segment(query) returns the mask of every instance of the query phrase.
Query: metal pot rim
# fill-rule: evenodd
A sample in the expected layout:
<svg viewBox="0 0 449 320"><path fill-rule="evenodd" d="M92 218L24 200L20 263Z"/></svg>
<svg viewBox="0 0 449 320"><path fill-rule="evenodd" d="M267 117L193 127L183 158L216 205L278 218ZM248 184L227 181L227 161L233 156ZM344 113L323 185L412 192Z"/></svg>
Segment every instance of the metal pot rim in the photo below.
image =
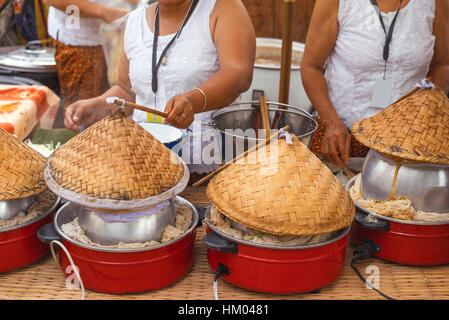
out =
<svg viewBox="0 0 449 320"><path fill-rule="evenodd" d="M422 162L416 162L404 159L401 159L400 164L405 167L424 167L449 169L449 165L438 164ZM371 152L382 161L383 161L391 165L395 165L400 163L396 161L387 157L381 153L374 149L369 149L370 154Z"/></svg>
<svg viewBox="0 0 449 320"><path fill-rule="evenodd" d="M60 203L61 202L61 198L59 197L57 197L55 202L50 209L46 210L48 211L41 215L40 215L35 218L28 221L22 224L18 224L18 225L3 229L0 229L0 233L11 231L25 227L35 223L46 217L52 213Z"/></svg>
<svg viewBox="0 0 449 320"><path fill-rule="evenodd" d="M0 68L11 71L21 73L26 73L47 74L56 74L58 73L56 67L54 66L33 67L27 68L14 66L10 66L5 64L0 64Z"/></svg>
<svg viewBox="0 0 449 320"><path fill-rule="evenodd" d="M65 235L63 231L59 227L57 222L60 215L64 208L72 204L71 202L64 204L57 212L54 219L53 224L57 234L65 240L79 247L90 250L103 252L118 253L127 253L147 251L153 250L169 246L183 239L190 234L197 225L199 220L199 216L197 211L195 207L188 201L180 196L176 196L173 200L174 202L179 204L188 206L192 212L193 215L192 219L192 223L188 230L187 230L179 237L158 245L144 247L132 248L113 248L99 247L91 245L84 244Z"/></svg>
<svg viewBox="0 0 449 320"><path fill-rule="evenodd" d="M209 215L212 205L210 205L206 210L205 214L205 218L204 220L209 227L217 234L222 237L230 241L249 246L256 247L264 249L285 250L297 250L310 249L325 246L335 242L346 236L350 232L351 225L347 226L347 227L340 230L340 234L333 238L324 242L314 244L310 245L296 245L292 246L282 245L273 245L256 243L248 241L235 238L222 232L215 227L208 219Z"/></svg>
<svg viewBox="0 0 449 320"><path fill-rule="evenodd" d="M267 101L269 111L281 111L298 115L301 115L311 120L314 126L313 130L305 134L296 137L300 139L311 135L318 129L318 125L315 119L312 115L298 107L286 104L271 101ZM258 104L260 101L246 101L232 104L224 108L214 111L211 116L212 123L206 123L206 124L214 127L214 129L224 134L241 138L241 136L220 130L215 127L214 117L224 114L237 111L251 111L255 109L253 107L241 106L247 104ZM264 141L264 138L258 138L244 137L250 141ZM270 107L270 105L290 107L292 109L286 109L276 108Z"/></svg>
<svg viewBox="0 0 449 320"><path fill-rule="evenodd" d="M385 216L380 215L376 213L366 209L357 204L353 199L354 204L358 210L359 210L366 214L370 214L376 217L377 218L401 224L416 225L428 226L437 225L445 225L449 224L449 220L429 221L415 221L403 220ZM348 181L345 187L348 192L349 192L349 190L355 182L355 179L361 174L358 174L352 178Z"/></svg>

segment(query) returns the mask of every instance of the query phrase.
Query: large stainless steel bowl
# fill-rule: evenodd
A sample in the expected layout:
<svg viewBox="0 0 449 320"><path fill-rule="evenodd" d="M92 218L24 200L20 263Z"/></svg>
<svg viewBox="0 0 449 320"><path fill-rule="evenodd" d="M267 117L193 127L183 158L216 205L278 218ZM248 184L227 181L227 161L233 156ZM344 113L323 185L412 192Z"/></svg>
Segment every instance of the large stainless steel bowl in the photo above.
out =
<svg viewBox="0 0 449 320"><path fill-rule="evenodd" d="M390 159L371 149L366 158L361 176L362 196L365 199L369 198L379 201L390 200L393 194L394 199L407 198L411 201L413 206L416 210L420 210L428 212L449 212L449 166L429 164L416 164L404 162L398 167L397 177L395 186L393 186L397 163Z"/></svg>
<svg viewBox="0 0 449 320"><path fill-rule="evenodd" d="M178 196L173 199L175 204L188 207L192 213L192 223L189 229L182 235L178 238L153 246L130 248L114 248L90 245L78 241L67 236L62 230L62 225L72 222L75 218L79 216L80 206L72 202L68 202L61 207L57 212L55 216L53 225L58 235L70 243L83 248L96 251L118 253L125 253L138 252L158 249L159 248L166 247L184 238L191 233L194 228L196 228L200 219L198 212L194 205L185 199Z"/></svg>
<svg viewBox="0 0 449 320"><path fill-rule="evenodd" d="M25 198L9 200L4 200L0 201L0 220L10 220L14 218L19 212L26 212L29 206L33 204L35 200L34 196L30 196Z"/></svg>
<svg viewBox="0 0 449 320"><path fill-rule="evenodd" d="M222 148L223 154L229 160L245 151L255 145L265 140L265 138L256 138L254 128L255 110L253 105L258 105L259 101L250 101L237 103L216 111L212 115L212 121L208 124L212 126L222 134ZM312 115L297 107L286 104L267 101L269 109L269 121L271 125L277 111L283 112L283 119L280 124L281 127L288 125L290 126L289 132L294 133L305 145L309 147L311 142L311 138L318 126ZM279 108L284 107L288 109Z"/></svg>
<svg viewBox="0 0 449 320"><path fill-rule="evenodd" d="M112 222L106 221L91 209L83 207L79 207L78 220L81 227L89 238L91 240L97 243L105 245L115 245L121 242L130 243L137 243L153 241L160 241L166 226L175 222L176 211L173 200L169 200L168 205L153 213L141 217L131 221L116 221Z"/></svg>

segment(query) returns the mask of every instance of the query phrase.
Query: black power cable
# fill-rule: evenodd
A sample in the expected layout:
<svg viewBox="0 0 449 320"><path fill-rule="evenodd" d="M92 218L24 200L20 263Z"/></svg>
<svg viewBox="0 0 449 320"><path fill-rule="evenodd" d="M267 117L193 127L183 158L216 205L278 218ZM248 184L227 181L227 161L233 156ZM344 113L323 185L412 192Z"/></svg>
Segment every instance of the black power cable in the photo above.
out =
<svg viewBox="0 0 449 320"><path fill-rule="evenodd" d="M370 287L383 297L389 300L396 300L388 296L383 293L370 284L366 280L360 272L355 266L355 262L371 257L372 254L381 250L380 246L375 242L364 238L359 246L354 248L354 256L352 260L350 265L356 274L365 284L369 284Z"/></svg>
<svg viewBox="0 0 449 320"><path fill-rule="evenodd" d="M215 274L214 281L216 281L224 274L228 276L229 276L229 268L221 263L219 263Z"/></svg>

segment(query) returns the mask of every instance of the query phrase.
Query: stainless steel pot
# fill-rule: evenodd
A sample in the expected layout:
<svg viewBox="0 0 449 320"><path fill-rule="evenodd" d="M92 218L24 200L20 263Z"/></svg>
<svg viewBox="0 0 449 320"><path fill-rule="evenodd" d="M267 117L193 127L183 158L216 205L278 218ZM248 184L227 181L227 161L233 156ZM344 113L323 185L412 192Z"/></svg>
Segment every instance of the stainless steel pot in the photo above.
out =
<svg viewBox="0 0 449 320"><path fill-rule="evenodd" d="M256 138L254 128L255 109L252 105L258 105L260 101L248 101L233 104L227 107L215 111L212 115L212 121L207 124L213 127L221 133L222 137L222 151L228 161L255 145L265 140L264 138ZM289 131L295 134L305 145L309 147L311 142L311 138L318 126L313 116L301 109L291 105L268 101L267 104L269 108L269 120L271 124L277 111L281 111L284 115L283 120L280 124L281 127L288 125L290 126ZM288 109L280 109L281 106Z"/></svg>
<svg viewBox="0 0 449 320"><path fill-rule="evenodd" d="M177 196L172 200L177 204L183 206L187 206L191 211L193 215L192 218L192 223L189 229L181 236L170 241L153 246L132 248L112 248L89 245L68 237L62 230L62 225L72 222L79 214L81 206L71 202L68 202L61 207L56 214L53 225L54 229L57 234L57 236L75 245L86 249L103 252L116 253L125 253L145 251L154 250L159 248L166 247L184 238L189 234L197 227L200 226L203 217L200 218L196 207L184 198ZM50 238L55 234L44 234L49 230L40 230L38 237L43 241L55 240Z"/></svg>
<svg viewBox="0 0 449 320"><path fill-rule="evenodd" d="M0 201L0 220L10 220L14 218L19 212L26 212L29 206L33 204L35 200L34 196L19 199L7 200Z"/></svg>
<svg viewBox="0 0 449 320"><path fill-rule="evenodd" d="M398 166L398 163L385 157L374 150L370 150L365 161L361 177L362 195L364 199L370 198L379 201L385 201L393 198L397 199L404 198L410 199L414 208L418 210L429 212L449 212L449 166L429 164L418 164L408 163L405 161ZM396 169L397 171L396 183L394 183Z"/></svg>
<svg viewBox="0 0 449 320"><path fill-rule="evenodd" d="M54 57L55 52L54 48L45 46L39 41L31 41L26 46L0 47L0 74L10 76L18 76L32 79L48 87L56 93L59 94L59 83L56 63Z"/></svg>
<svg viewBox="0 0 449 320"><path fill-rule="evenodd" d="M279 86L273 84L278 83L280 76L280 71L282 44L282 39L264 38L256 38L256 56L253 75L253 80L249 90L242 94L243 101L254 99L254 93L262 91L267 100L275 101L279 101ZM313 107L304 89L300 72L300 65L305 48L304 43L296 42L292 42L292 58L290 78L290 87L288 103L297 106L310 113L313 111Z"/></svg>
<svg viewBox="0 0 449 320"><path fill-rule="evenodd" d="M0 65L1 67L20 72L33 72L37 73L46 72L57 72L56 63L54 57L55 49L50 47L46 47L39 41L31 41L26 46L4 47L0 49Z"/></svg>
<svg viewBox="0 0 449 320"><path fill-rule="evenodd" d="M89 238L94 242L105 245L114 245L121 242L130 243L136 243L153 241L160 241L163 233L167 225L175 223L176 212L173 200L169 200L168 205L155 212L146 215L131 221L122 222L118 221L110 222L106 221L91 209L80 206L78 217L79 224Z"/></svg>
<svg viewBox="0 0 449 320"><path fill-rule="evenodd" d="M426 226L445 225L449 225L449 220L428 221L412 220L405 220L381 215L367 209L359 205L354 201L354 204L357 210L355 221L361 224L366 226L369 224L371 225L369 229L373 229L387 231L389 230L389 222L394 222L400 224L407 225ZM358 175L348 181L345 188L349 192L350 188L354 185L356 178L357 180ZM362 213L363 215L359 214Z"/></svg>

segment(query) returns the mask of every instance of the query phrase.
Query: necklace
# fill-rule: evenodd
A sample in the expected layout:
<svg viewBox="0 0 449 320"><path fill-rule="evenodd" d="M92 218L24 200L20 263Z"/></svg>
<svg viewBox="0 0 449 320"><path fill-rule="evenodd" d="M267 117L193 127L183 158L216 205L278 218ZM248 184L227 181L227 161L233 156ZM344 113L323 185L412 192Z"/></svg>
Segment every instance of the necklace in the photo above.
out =
<svg viewBox="0 0 449 320"><path fill-rule="evenodd" d="M186 15L180 28L175 35L167 45L164 49L158 61L157 60L157 43L159 35L159 4L156 8L155 19L155 23L154 30L155 30L153 42L152 63L152 90L155 94L158 89L158 84L157 73L161 64L165 66L168 62L167 57L171 51L175 43L189 19L193 12L199 0L192 0L188 11Z"/></svg>

